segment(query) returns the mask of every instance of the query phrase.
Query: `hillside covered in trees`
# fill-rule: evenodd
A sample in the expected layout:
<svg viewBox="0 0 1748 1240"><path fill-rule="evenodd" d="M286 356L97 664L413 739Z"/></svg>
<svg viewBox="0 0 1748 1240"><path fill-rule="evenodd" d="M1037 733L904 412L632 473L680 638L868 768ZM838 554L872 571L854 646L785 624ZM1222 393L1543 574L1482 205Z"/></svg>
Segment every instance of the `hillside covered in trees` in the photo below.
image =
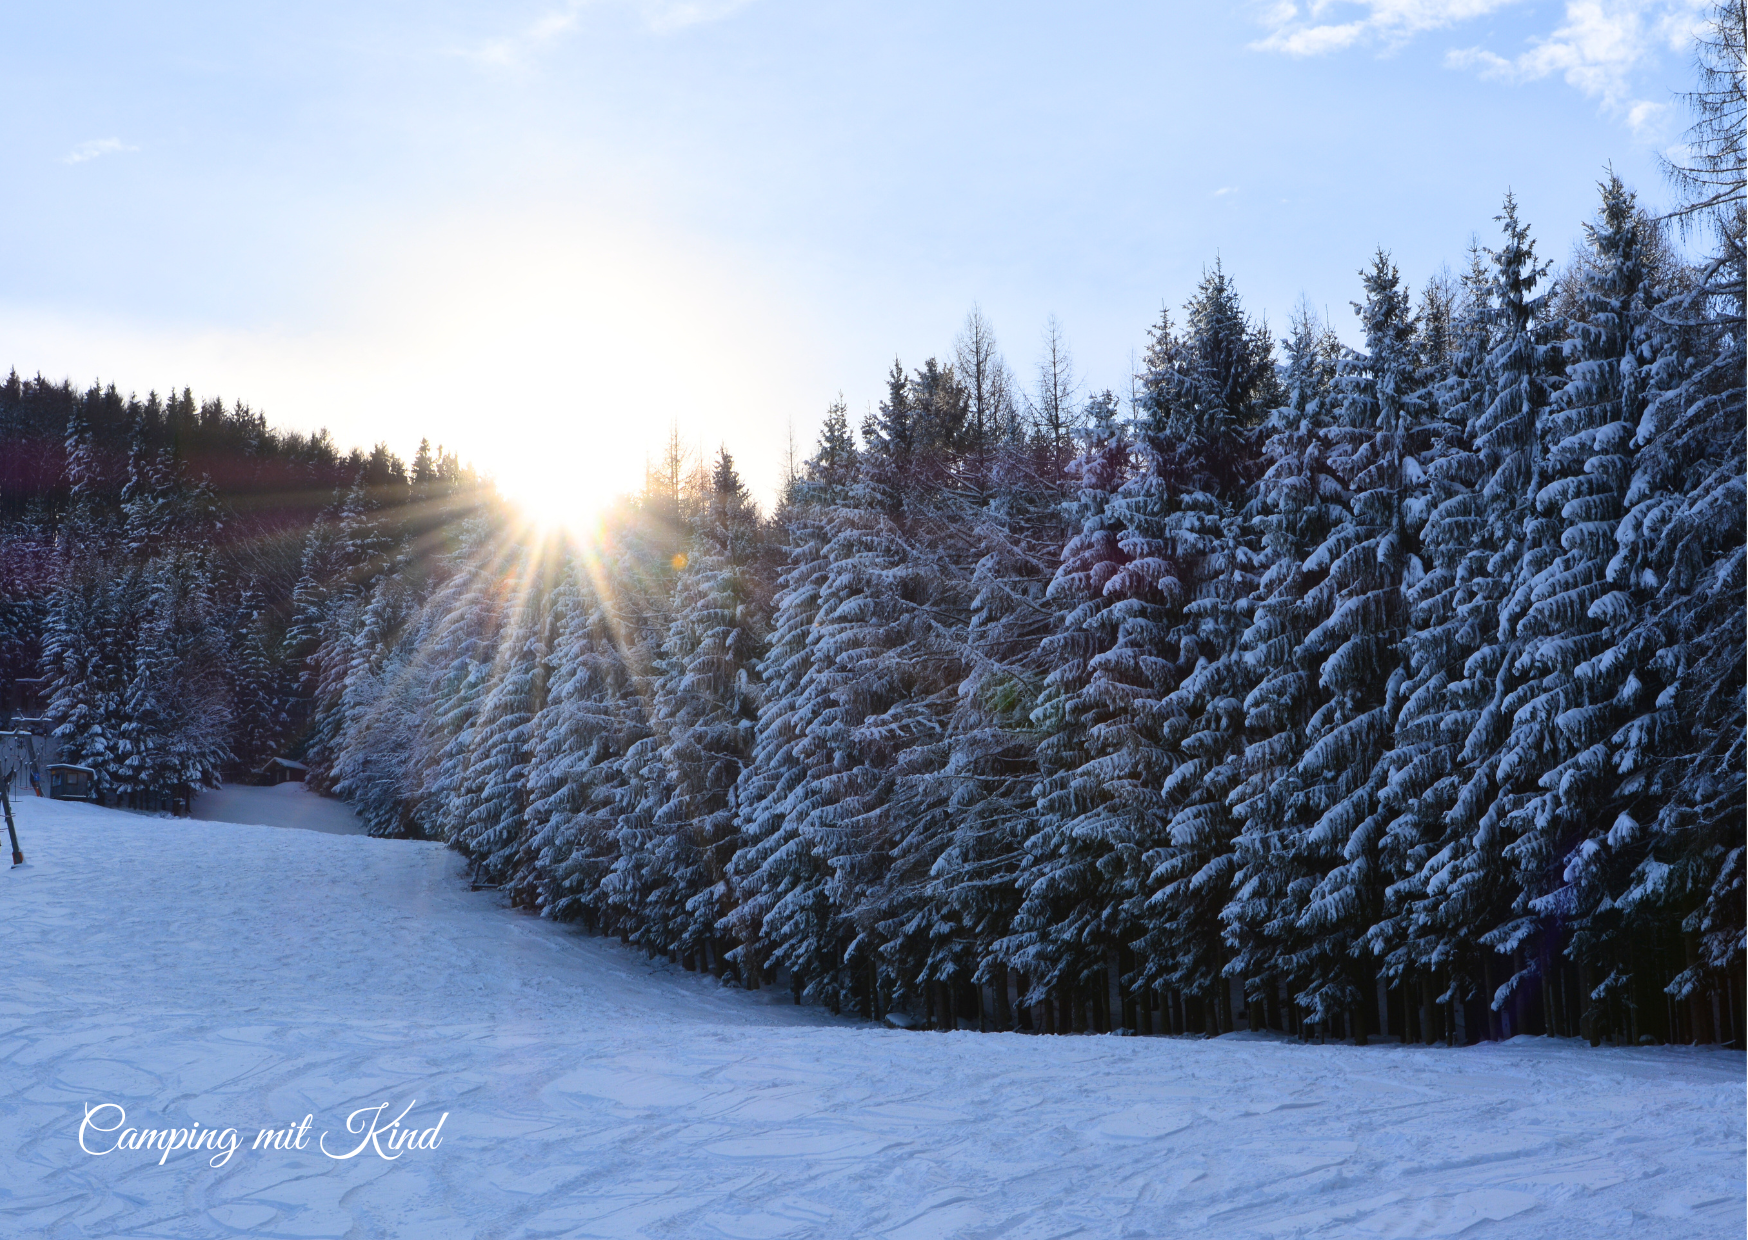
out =
<svg viewBox="0 0 1748 1240"><path fill-rule="evenodd" d="M36 445L5 465L6 675L41 668L64 739L118 797L174 779L196 783L291 740L317 785L351 801L376 834L447 840L519 906L584 924L755 988L778 978L833 1008L984 1028L1219 1032L1246 1023L1320 1036L1470 1040L1533 1032L1623 1040L1742 1041L1744 917L1744 268L1741 11L1727 4L1708 46L1689 161L1672 169L1683 206L1660 219L1607 177L1581 251L1556 274L1511 198L1457 274L1411 290L1382 250L1360 273L1356 349L1307 311L1276 342L1216 263L1180 311L1156 324L1132 395L1077 396L1054 346L1035 391L1023 395L975 312L947 359L893 368L886 400L857 427L839 403L770 515L757 511L726 452L691 472L677 448L590 541L528 537L453 462L422 451L413 466L271 431L248 411L11 382L0 394L6 439Z"/></svg>
<svg viewBox="0 0 1748 1240"><path fill-rule="evenodd" d="M21 379L14 371L0 389L0 707L23 699L19 685L42 684L38 706L56 725L65 759L94 767L103 799L113 804L162 806L173 788L213 783L222 771L240 773L301 740L310 697L302 662L318 612L310 592L320 580L325 597L337 588L324 555L369 522L372 542L353 551L354 561L392 553L397 573L413 574L450 544L453 524L489 498L455 457L422 446L410 469L384 446L341 454L327 436L279 432L245 404L195 403L189 390L170 397L124 398L111 386L75 391L70 384Z"/></svg>

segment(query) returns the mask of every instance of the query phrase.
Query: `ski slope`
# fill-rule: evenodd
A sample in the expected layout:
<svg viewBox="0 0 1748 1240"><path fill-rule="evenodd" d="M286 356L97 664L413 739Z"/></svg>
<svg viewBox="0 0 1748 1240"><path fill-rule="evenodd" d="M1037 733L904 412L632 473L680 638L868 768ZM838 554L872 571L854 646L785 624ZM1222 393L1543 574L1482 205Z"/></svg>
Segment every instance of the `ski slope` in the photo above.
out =
<svg viewBox="0 0 1748 1240"><path fill-rule="evenodd" d="M1741 1237L1744 1219L1744 1057L1694 1048L1601 1049L1537 1038L1461 1050L1305 1045L1251 1034L1208 1040L897 1032L791 1006L773 991L745 995L601 940L500 908L496 894L467 890L457 857L438 846L261 826L150 818L26 798L18 807L27 866L0 876L0 1236L265 1237L1161 1237ZM217 1169L206 1150L82 1152L81 1118L104 1103L126 1111L128 1126L238 1128L243 1148ZM387 1102L426 1128L447 1112L434 1148L328 1158L353 1144L346 1116ZM307 1149L249 1149L260 1128L295 1126L311 1116Z"/></svg>
<svg viewBox="0 0 1748 1240"><path fill-rule="evenodd" d="M284 827L338 834L365 834L365 826L348 805L336 799L319 795L300 781L262 787L234 785L200 791L194 798L191 815L195 820Z"/></svg>

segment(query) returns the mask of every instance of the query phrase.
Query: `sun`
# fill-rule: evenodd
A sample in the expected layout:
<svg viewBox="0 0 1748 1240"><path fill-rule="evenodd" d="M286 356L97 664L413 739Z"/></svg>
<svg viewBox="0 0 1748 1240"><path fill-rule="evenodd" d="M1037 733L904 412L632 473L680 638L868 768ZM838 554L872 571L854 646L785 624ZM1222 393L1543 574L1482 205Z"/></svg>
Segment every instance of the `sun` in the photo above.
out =
<svg viewBox="0 0 1748 1240"><path fill-rule="evenodd" d="M603 491L571 473L560 469L542 468L536 465L498 474L496 481L500 494L519 513L530 530L537 534L564 534L579 538L598 527L606 502Z"/></svg>
<svg viewBox="0 0 1748 1240"><path fill-rule="evenodd" d="M579 497L542 489L511 492L506 495L507 500L521 515L525 523L537 532L577 534L583 532L593 524L598 514L598 506L579 501Z"/></svg>

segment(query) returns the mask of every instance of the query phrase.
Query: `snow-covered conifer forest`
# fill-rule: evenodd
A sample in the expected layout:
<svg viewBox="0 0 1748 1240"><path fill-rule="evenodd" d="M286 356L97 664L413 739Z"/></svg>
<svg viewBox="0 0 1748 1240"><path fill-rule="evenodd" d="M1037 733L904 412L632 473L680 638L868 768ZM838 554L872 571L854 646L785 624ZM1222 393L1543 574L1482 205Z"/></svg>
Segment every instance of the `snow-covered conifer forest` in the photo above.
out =
<svg viewBox="0 0 1748 1240"><path fill-rule="evenodd" d="M1386 252L1355 256L1353 348L1308 310L1278 335L1251 313L1218 261L1155 326L1131 390L1079 392L1057 337L1035 386L1015 378L979 313L940 357L892 367L887 398L859 423L838 403L770 513L753 503L727 449L691 463L677 440L593 539L534 538L453 455L422 448L413 463L275 431L247 408L10 379L0 390L0 680L46 677L46 707L71 759L92 766L109 803L137 803L291 751L379 834L446 841L513 902L757 989L778 983L833 1010L983 1029L1216 1033L1243 1023L1321 1038L1475 1041L1539 1032L1609 1041L1744 1041L1744 253L1742 9L1731 0L1705 46L1689 155L1670 168L1678 207L1669 215L1606 175L1575 254L1547 255L1509 193L1456 273L1411 286Z"/></svg>

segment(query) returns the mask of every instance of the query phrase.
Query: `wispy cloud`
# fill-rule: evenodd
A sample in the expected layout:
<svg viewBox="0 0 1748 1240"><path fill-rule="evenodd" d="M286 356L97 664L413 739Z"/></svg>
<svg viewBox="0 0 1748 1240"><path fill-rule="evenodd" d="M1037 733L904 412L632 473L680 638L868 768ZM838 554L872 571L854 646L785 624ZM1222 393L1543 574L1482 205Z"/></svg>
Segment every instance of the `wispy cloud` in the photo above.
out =
<svg viewBox="0 0 1748 1240"><path fill-rule="evenodd" d="M663 33L694 25L721 20L746 7L753 0L637 0L636 6L643 14L645 22L652 30Z"/></svg>
<svg viewBox="0 0 1748 1240"><path fill-rule="evenodd" d="M1566 82L1622 118L1642 138L1656 133L1670 105L1632 97L1634 72L1661 49L1685 50L1706 18L1710 0L1566 0L1563 23L1549 35L1531 40L1529 49L1510 57L1479 45L1447 51L1444 62L1451 68L1475 71L1485 78L1521 82L1561 74ZM1391 51L1418 35L1457 26L1519 2L1515 0L1310 0L1306 4L1277 0L1262 11L1260 21L1270 33L1251 47L1299 57L1322 55L1358 46L1374 46Z"/></svg>
<svg viewBox="0 0 1748 1240"><path fill-rule="evenodd" d="M637 11L646 28L659 35L729 17L753 0L569 0L515 32L489 40L470 50L469 56L485 63L509 67L521 64L547 46L574 32L580 25L585 10L615 5Z"/></svg>
<svg viewBox="0 0 1748 1240"><path fill-rule="evenodd" d="M1537 80L1558 73L1569 84L1621 116L1642 137L1656 132L1669 104L1632 98L1633 71L1663 48L1685 51L1705 20L1706 0L1567 0L1564 24L1547 37L1533 40L1530 49L1508 59L1480 46L1454 50L1445 56L1448 66L1476 70L1481 76L1511 81Z"/></svg>
<svg viewBox="0 0 1748 1240"><path fill-rule="evenodd" d="M1493 12L1519 0L1311 0L1302 6L1289 0L1279 0L1264 11L1260 19L1270 33L1251 47L1296 56L1321 55L1359 45L1380 45L1387 49L1397 47L1420 33L1446 28Z"/></svg>
<svg viewBox="0 0 1748 1240"><path fill-rule="evenodd" d="M87 162L110 154L137 151L139 147L125 144L116 137L89 140L80 144L61 158L60 162L71 165Z"/></svg>
<svg viewBox="0 0 1748 1240"><path fill-rule="evenodd" d="M1221 197L1236 193L1238 187L1234 186L1224 186L1214 190L1210 196L1215 197Z"/></svg>

